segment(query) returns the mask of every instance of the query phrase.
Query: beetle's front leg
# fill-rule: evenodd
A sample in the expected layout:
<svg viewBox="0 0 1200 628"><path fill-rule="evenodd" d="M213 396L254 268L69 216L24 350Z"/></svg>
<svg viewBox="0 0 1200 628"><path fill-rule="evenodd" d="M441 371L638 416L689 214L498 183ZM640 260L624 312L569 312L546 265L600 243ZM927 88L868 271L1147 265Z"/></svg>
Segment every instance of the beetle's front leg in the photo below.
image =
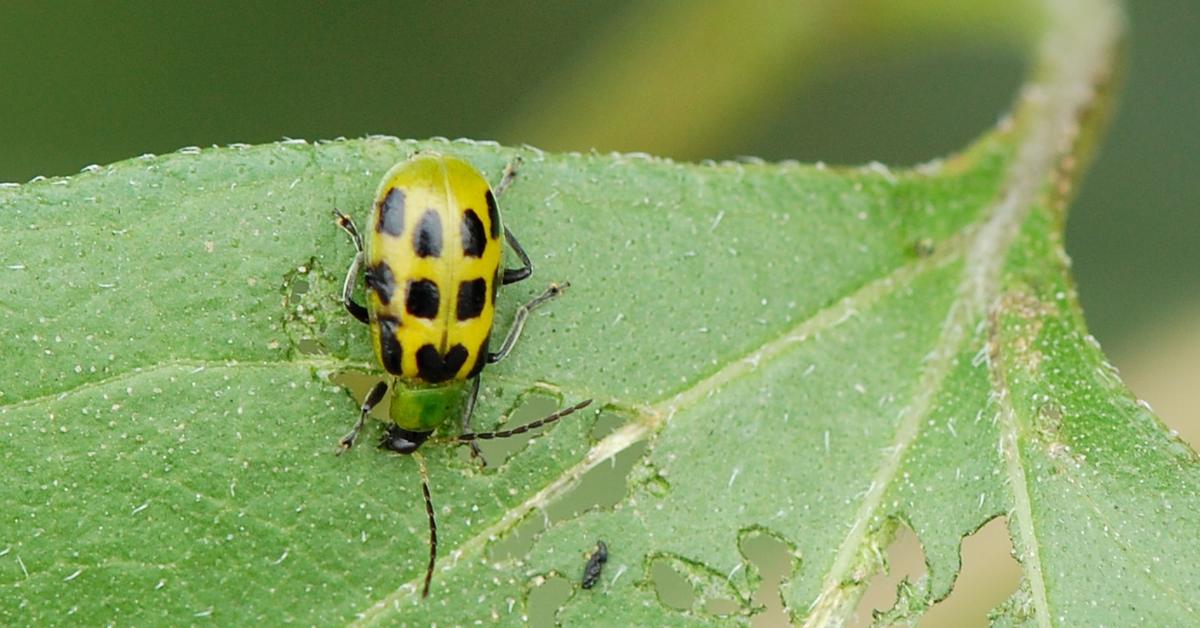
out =
<svg viewBox="0 0 1200 628"><path fill-rule="evenodd" d="M383 398L387 391L388 387L386 381L381 381L374 386L368 393L361 404L361 411L359 419L353 427L351 431L341 438L339 442L339 447L335 453L339 455L350 449L354 444L365 424L365 420L369 413Z"/></svg>

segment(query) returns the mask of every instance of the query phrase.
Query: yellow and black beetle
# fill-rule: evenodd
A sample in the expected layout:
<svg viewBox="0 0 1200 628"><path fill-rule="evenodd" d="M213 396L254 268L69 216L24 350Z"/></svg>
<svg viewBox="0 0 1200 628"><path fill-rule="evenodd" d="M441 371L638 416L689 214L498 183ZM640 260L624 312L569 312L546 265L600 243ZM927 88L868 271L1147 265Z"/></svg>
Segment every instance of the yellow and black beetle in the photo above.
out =
<svg viewBox="0 0 1200 628"><path fill-rule="evenodd" d="M477 440L512 436L551 423L588 405L591 399L519 427L501 432L472 433L469 424L479 389L479 376L484 366L507 357L521 333L531 310L563 292L557 283L518 309L511 327L497 351L489 351L498 287L524 280L532 274L532 262L510 230L502 225L496 199L513 182L516 170L510 164L494 193L485 178L466 161L449 155L421 153L395 166L384 175L374 200L366 245L350 217L334 209L338 224L350 235L357 252L344 281L342 299L351 316L368 325L375 355L391 380L393 391L388 427L380 447L404 454L413 454L418 461L430 531L430 554L422 595L427 597L437 553L436 524L425 463L416 450L451 416L461 417L461 433L450 441L470 444L477 455ZM353 446L371 409L381 401L389 388L386 380L375 385L363 399L359 420L341 440L339 454ZM501 270L502 234L523 264L518 268ZM366 307L353 300L353 288L365 264Z"/></svg>

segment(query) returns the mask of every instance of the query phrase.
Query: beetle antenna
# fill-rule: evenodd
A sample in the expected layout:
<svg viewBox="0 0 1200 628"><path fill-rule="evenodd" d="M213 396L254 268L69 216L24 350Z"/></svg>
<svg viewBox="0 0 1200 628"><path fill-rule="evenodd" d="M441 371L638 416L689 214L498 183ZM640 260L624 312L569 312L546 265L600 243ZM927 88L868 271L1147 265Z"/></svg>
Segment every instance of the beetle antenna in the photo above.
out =
<svg viewBox="0 0 1200 628"><path fill-rule="evenodd" d="M586 407L592 403L593 399L589 399L572 406L561 410L542 418L509 430L489 432L471 433L463 433L452 439L462 444L478 440L485 440L508 437L521 434L526 432L555 422Z"/></svg>
<svg viewBox="0 0 1200 628"><path fill-rule="evenodd" d="M430 550L429 559L423 587L422 598L427 598L429 594L431 581L434 571L437 552L437 527L430 493L428 471L423 456L417 452L413 452L412 455L418 463L430 534L429 542Z"/></svg>

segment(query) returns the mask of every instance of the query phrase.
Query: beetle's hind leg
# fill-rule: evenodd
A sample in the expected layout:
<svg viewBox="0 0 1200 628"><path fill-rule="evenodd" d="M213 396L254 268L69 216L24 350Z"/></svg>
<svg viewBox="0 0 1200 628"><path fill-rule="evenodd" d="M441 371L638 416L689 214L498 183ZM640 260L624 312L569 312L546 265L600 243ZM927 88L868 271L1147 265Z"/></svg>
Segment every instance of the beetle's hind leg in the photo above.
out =
<svg viewBox="0 0 1200 628"><path fill-rule="evenodd" d="M544 292L527 303L519 307L515 315L514 320L498 351L489 353L487 359L489 364L501 361L510 353L520 336L531 312L541 305L557 297L571 285L567 283L552 283Z"/></svg>
<svg viewBox="0 0 1200 628"><path fill-rule="evenodd" d="M348 270L343 284L342 297L343 304L349 313L362 323L369 323L369 318L367 309L353 300L353 288L364 258L364 252L362 239L351 218L335 208L333 212L337 220L338 226L348 233L356 249L356 254Z"/></svg>
<svg viewBox="0 0 1200 628"><path fill-rule="evenodd" d="M555 412L539 419L511 429L491 432L484 432L476 433L468 432L461 434L454 440L460 443L466 443L478 440L500 439L518 435L556 422L590 405L594 400L588 399L574 405Z"/></svg>

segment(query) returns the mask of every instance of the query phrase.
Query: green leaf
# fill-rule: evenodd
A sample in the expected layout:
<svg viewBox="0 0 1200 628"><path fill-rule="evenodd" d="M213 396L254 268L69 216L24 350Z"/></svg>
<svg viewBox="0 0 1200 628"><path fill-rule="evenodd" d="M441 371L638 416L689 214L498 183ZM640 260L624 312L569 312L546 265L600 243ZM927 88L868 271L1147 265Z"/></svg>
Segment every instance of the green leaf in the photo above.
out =
<svg viewBox="0 0 1200 628"><path fill-rule="evenodd" d="M0 412L0 618L5 624L243 622L460 624L521 621L540 598L565 625L657 625L745 621L763 611L757 544L784 555L783 603L795 621L817 626L846 619L898 524L910 526L924 546L929 576L906 586L890 621L907 621L953 588L962 537L1006 514L1025 577L1016 595L995 613L998 623L1182 625L1195 615L1200 481L1196 456L1129 395L1085 331L1060 244L1065 209L1106 109L1120 21L1111 3L1051 3L1034 76L1010 118L963 153L907 171L745 163L689 165L636 156L558 155L466 142L405 142L387 138L198 150L134 159L71 177L0 188ZM535 259L535 279L502 291L502 324L549 280L571 280L571 291L536 314L512 357L486 371L476 428L592 397L601 408L490 457L497 467L483 470L452 447L427 446L442 554L430 599L420 600L427 534L414 460L362 447L343 457L331 455L374 371L365 329L344 315L337 292L353 249L329 218L335 205L362 218L382 171L418 149L459 153L494 179L515 155L526 160L519 181L503 198L505 217ZM579 575L598 538L607 542L610 557L595 589L580 589Z"/></svg>

